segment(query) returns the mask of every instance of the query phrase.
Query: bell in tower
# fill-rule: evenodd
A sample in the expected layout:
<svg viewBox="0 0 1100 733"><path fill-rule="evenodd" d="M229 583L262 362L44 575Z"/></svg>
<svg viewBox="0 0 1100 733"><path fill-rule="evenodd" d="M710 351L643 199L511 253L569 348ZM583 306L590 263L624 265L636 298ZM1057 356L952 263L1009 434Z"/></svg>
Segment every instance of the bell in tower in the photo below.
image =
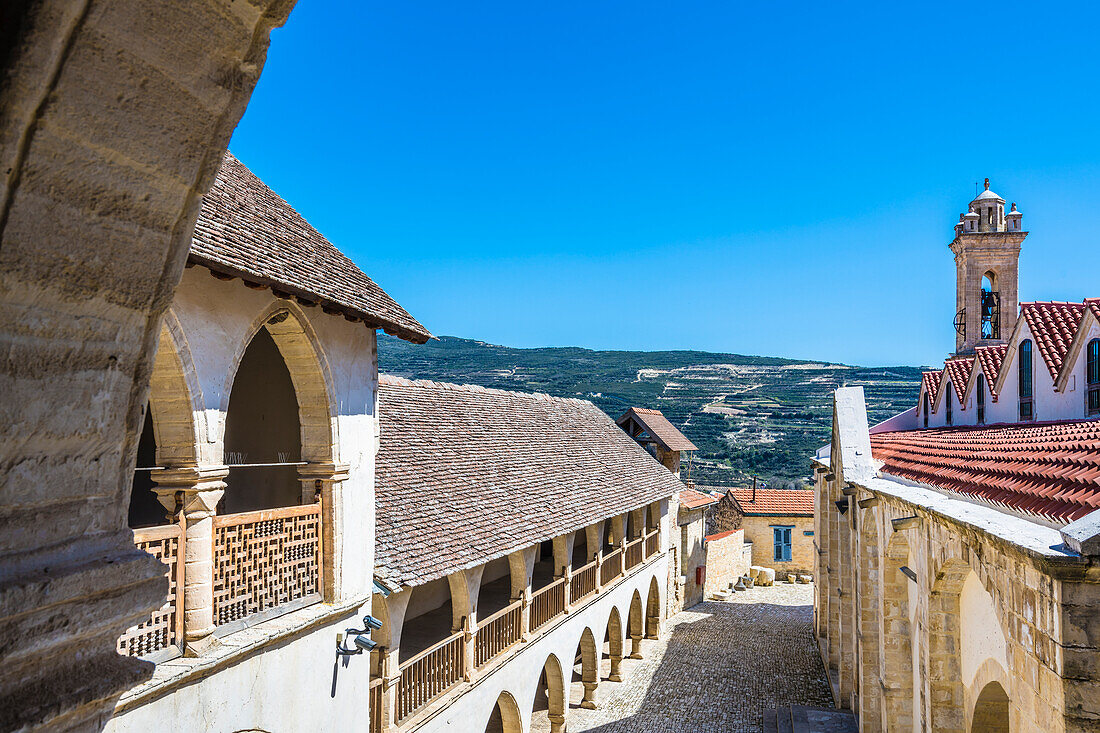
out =
<svg viewBox="0 0 1100 733"><path fill-rule="evenodd" d="M1022 230L1021 214L1013 202L1010 213L1004 211L1005 200L989 189L989 179L986 177L983 191L970 202L967 212L961 215L955 227L955 236L950 246L955 256L957 274L956 355L972 354L976 346L1001 343L1008 339L1015 325L1018 307L1018 261L1022 243L1028 233Z"/></svg>

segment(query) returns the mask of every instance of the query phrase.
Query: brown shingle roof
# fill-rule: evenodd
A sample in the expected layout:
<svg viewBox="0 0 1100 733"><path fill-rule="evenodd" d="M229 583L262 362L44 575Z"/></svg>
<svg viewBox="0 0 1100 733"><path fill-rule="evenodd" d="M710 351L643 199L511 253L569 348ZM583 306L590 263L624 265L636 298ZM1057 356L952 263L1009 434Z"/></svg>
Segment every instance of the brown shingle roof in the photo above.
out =
<svg viewBox="0 0 1100 733"><path fill-rule="evenodd" d="M361 318L370 325L410 341L423 344L432 335L333 245L329 242L286 202L272 191L239 161L227 152L216 180L204 198L191 245L190 260L216 271L235 275Z"/></svg>
<svg viewBox="0 0 1100 733"><path fill-rule="evenodd" d="M1083 516L1100 507L1100 420L966 428L942 428L871 435L872 457L883 462L882 471L900 477L983 498L999 504L1059 521L1069 521Z"/></svg>
<svg viewBox="0 0 1100 733"><path fill-rule="evenodd" d="M391 582L413 587L504 555L683 491L687 488L589 401L381 376L379 385L380 449L376 463L377 507L376 573Z"/></svg>
<svg viewBox="0 0 1100 733"><path fill-rule="evenodd" d="M675 451L691 451L698 450L696 446L679 431L663 414L660 410L636 407L632 407L616 421L621 427L630 417L649 434L652 438L663 446L666 450Z"/></svg>

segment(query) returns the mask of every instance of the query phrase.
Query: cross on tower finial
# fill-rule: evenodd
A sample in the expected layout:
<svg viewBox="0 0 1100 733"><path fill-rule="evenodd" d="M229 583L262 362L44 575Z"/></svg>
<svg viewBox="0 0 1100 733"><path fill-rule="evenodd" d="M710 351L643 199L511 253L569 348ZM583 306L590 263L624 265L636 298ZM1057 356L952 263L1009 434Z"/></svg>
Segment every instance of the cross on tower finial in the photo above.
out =
<svg viewBox="0 0 1100 733"><path fill-rule="evenodd" d="M984 186L985 190L989 190L989 179L987 176L984 180Z"/></svg>

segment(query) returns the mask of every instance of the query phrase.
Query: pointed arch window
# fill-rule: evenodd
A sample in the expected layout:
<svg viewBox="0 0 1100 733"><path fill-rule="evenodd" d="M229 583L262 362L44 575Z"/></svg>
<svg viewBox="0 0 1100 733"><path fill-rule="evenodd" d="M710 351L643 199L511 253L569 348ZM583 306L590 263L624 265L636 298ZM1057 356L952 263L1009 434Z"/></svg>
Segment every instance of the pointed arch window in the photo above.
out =
<svg viewBox="0 0 1100 733"><path fill-rule="evenodd" d="M1032 341L1028 339L1021 342L1019 349L1018 368L1019 419L1023 421L1034 420L1033 391L1033 354Z"/></svg>
<svg viewBox="0 0 1100 733"><path fill-rule="evenodd" d="M976 393L976 415L978 424L985 424L985 405L986 383L984 374L978 374L977 378Z"/></svg>
<svg viewBox="0 0 1100 733"><path fill-rule="evenodd" d="M930 400L927 390L924 394L923 407L923 425L926 429L929 424Z"/></svg>
<svg viewBox="0 0 1100 733"><path fill-rule="evenodd" d="M948 390L945 396L946 402L946 424L950 426L953 424L953 393L949 388ZM949 387L952 385L948 384L947 386Z"/></svg>
<svg viewBox="0 0 1100 733"><path fill-rule="evenodd" d="M1087 393L1087 411L1089 416L1100 414L1100 339L1092 339L1086 347L1086 371Z"/></svg>

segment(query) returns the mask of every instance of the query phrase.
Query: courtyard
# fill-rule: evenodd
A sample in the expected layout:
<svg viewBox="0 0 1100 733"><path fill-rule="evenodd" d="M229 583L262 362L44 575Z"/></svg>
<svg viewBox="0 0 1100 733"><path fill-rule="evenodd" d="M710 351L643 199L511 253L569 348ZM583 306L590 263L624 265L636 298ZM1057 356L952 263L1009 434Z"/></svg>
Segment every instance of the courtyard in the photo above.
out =
<svg viewBox="0 0 1100 733"><path fill-rule="evenodd" d="M571 703L567 718L570 732L595 731L602 733L674 733L759 732L764 711L784 705L832 706L829 688L812 636L812 585L780 584L766 588L757 587L736 594L729 602L703 602L669 619L667 632L660 640L644 642L644 660L623 660L624 683L607 682L604 668L598 694L599 709L588 710ZM580 701L579 666L570 700Z"/></svg>

